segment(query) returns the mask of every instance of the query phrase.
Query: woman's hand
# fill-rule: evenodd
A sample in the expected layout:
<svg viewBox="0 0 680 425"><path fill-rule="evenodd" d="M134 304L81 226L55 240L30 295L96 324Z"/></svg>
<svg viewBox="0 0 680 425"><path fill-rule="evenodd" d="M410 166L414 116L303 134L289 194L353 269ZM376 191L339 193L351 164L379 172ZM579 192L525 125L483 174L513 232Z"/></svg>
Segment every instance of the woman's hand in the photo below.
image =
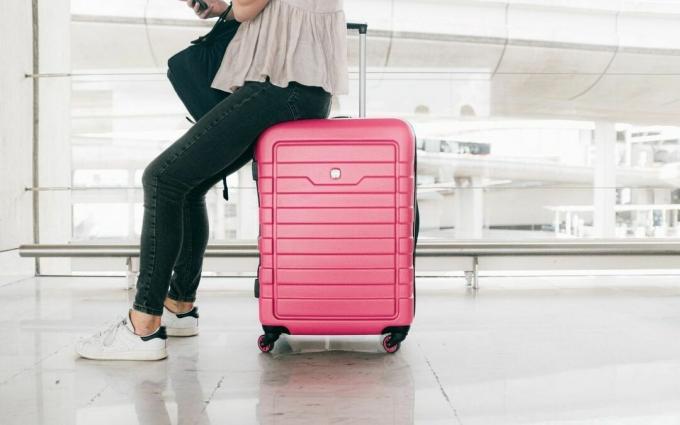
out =
<svg viewBox="0 0 680 425"><path fill-rule="evenodd" d="M258 15L265 7L269 2L271 0L232 0L233 9L233 13L236 20L240 22L244 22L252 19Z"/></svg>
<svg viewBox="0 0 680 425"><path fill-rule="evenodd" d="M202 0L207 4L207 8L203 10L200 10L200 3L196 0L180 0L186 2L187 6L193 9L197 16L202 19L207 19L211 18L218 17L227 10L228 4L223 0Z"/></svg>

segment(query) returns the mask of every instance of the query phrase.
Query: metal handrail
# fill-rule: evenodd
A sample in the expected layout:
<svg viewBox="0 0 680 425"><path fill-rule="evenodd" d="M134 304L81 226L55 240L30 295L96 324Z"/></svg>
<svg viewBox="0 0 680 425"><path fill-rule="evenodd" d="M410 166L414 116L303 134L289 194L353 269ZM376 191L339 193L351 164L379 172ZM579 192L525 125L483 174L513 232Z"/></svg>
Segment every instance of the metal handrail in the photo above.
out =
<svg viewBox="0 0 680 425"><path fill-rule="evenodd" d="M80 244L28 244L19 246L19 255L23 257L139 257L139 245L126 245L122 244L118 245ZM256 243L250 243L246 244L209 245L205 253L205 257L256 257L259 255Z"/></svg>
<svg viewBox="0 0 680 425"><path fill-rule="evenodd" d="M636 240L560 240L538 241L501 241L497 242L481 241L444 241L440 242L422 241L417 245L416 257L468 257L472 259L472 269L465 272L468 287L477 290L479 286L479 258L497 256L645 256L654 255L661 256L680 255L680 240ZM57 245L36 244L20 246L18 250L21 257L126 257L129 275L133 272L132 258L139 257L139 245L105 245L83 244ZM205 253L205 257L257 258L259 254L256 243L230 243L232 244L209 245Z"/></svg>
<svg viewBox="0 0 680 425"><path fill-rule="evenodd" d="M680 255L680 240L647 240L633 239L624 241L618 240L598 240L505 241L492 242L486 241L445 241L441 242L423 241L417 244L416 257L470 257L493 256L541 256L550 255L573 256L600 255ZM23 257L139 257L139 245L56 244L28 244L19 246L19 254ZM256 243L209 244L204 254L208 257L255 257L259 255Z"/></svg>
<svg viewBox="0 0 680 425"><path fill-rule="evenodd" d="M623 241L619 240L565 240L507 241L477 241L435 242L418 245L416 252L420 252L425 256L469 256L473 257L490 256L545 256L550 255L573 256L604 255L680 255L680 240L668 240L664 241L635 239Z"/></svg>

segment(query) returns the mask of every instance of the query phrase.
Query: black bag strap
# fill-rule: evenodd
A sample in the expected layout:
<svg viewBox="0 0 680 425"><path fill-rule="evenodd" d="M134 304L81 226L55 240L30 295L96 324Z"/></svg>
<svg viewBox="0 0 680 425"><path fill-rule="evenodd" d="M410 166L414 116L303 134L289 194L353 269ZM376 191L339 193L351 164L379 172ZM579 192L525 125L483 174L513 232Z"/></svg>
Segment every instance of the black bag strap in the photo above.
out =
<svg viewBox="0 0 680 425"><path fill-rule="evenodd" d="M229 3L228 7L224 13L220 15L217 21L212 30L201 39L199 38L200 42L209 41L211 37L215 34L219 26L227 21L227 18L231 11L233 7L232 3ZM222 192L224 200L227 201L229 200L228 188L227 183L227 178L225 175L222 179L223 186L223 190Z"/></svg>
<svg viewBox="0 0 680 425"><path fill-rule="evenodd" d="M219 19L225 21L227 20L227 18L231 11L233 7L232 3L231 2L228 4L228 8L220 15Z"/></svg>
<svg viewBox="0 0 680 425"><path fill-rule="evenodd" d="M227 8L225 12L221 14L215 24L209 32L195 40L191 41L191 44L198 44L211 41L217 34L222 27L228 20L227 18L230 13L232 9L232 4L230 3Z"/></svg>

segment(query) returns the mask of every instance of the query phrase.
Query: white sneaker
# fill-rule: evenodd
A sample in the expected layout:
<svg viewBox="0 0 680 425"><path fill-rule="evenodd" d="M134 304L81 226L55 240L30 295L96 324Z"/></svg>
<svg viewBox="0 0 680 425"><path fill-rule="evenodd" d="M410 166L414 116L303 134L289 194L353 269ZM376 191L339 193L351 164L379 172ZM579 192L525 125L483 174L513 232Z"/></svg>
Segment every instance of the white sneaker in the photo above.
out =
<svg viewBox="0 0 680 425"><path fill-rule="evenodd" d="M163 326L152 334L144 337L136 335L128 317L120 317L107 328L90 337L82 339L76 344L76 351L81 357L96 360L159 360L167 357L166 344L166 332Z"/></svg>
<svg viewBox="0 0 680 425"><path fill-rule="evenodd" d="M185 313L177 314L171 311L164 306L163 313L161 320L161 326L165 327L168 336L194 336L199 333L198 326L198 320L199 316L197 307L193 307L193 309Z"/></svg>

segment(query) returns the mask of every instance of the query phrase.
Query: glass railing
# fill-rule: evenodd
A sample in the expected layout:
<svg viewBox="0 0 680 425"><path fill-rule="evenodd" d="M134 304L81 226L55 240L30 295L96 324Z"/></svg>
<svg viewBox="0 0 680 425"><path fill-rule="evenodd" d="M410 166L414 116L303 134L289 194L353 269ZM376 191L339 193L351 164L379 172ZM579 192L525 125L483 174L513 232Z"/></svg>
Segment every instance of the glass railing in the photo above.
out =
<svg viewBox="0 0 680 425"><path fill-rule="evenodd" d="M616 174L614 183L605 187L595 184L596 154L593 119L673 125L675 90L680 74L668 60L669 46L652 51L643 58L636 52L611 45L544 40L539 44L509 39L505 20L493 18L496 7L485 2L466 2L470 7L489 6L489 24L464 35L462 26L436 33L426 28L416 34L412 23L373 13L373 37L369 39L368 116L396 116L412 122L418 138L418 188L423 240L442 241L460 240L513 241L545 239L678 238L680 128L617 124L610 165ZM71 45L72 69L45 69L32 77L40 79L45 97L56 80L70 86L70 136L60 142L69 157L68 165L41 159L40 187L27 189L39 192L41 243L137 243L141 229L142 203L141 175L146 165L190 127L184 108L164 76L166 59L205 31L211 23L196 21L181 3L168 0L106 2L80 0L72 2ZM211 226L211 243L255 239L257 233L255 188L248 167L229 178L230 201L224 202L219 184L206 195ZM331 115L357 115L356 46L350 41L350 95L334 97ZM391 2L347 2L349 8L366 5L368 14ZM610 219L604 232L598 222L604 207ZM595 206L603 193L609 195L610 204ZM50 132L41 132L41 143L49 143ZM533 6L538 2L509 2ZM419 9L416 18L426 13Z"/></svg>

